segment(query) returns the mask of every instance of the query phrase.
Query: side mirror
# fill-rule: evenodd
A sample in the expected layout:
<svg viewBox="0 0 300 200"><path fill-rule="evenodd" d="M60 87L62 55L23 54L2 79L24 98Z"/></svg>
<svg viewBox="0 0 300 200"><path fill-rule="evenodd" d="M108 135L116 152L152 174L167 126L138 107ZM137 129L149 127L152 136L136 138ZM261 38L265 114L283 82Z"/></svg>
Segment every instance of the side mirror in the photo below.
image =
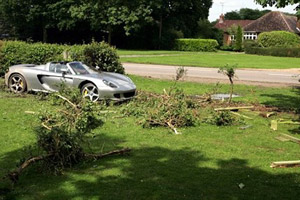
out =
<svg viewBox="0 0 300 200"><path fill-rule="evenodd" d="M63 77L67 74L68 70L66 69L61 69L62 75Z"/></svg>

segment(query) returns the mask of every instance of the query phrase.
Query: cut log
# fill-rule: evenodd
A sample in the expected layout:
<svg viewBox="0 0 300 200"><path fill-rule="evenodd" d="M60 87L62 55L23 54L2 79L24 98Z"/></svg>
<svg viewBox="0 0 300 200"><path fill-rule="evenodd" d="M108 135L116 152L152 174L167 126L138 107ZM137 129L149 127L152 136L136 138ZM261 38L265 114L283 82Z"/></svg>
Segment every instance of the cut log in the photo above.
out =
<svg viewBox="0 0 300 200"><path fill-rule="evenodd" d="M280 168L295 167L300 167L300 160L296 160L298 161L283 161L275 162L271 163L271 166L269 167L274 168Z"/></svg>
<svg viewBox="0 0 300 200"><path fill-rule="evenodd" d="M225 110L230 111L237 111L241 109L252 109L255 107L253 106L243 106L239 107L232 107L220 108L216 108L213 110L218 111L227 111Z"/></svg>
<svg viewBox="0 0 300 200"><path fill-rule="evenodd" d="M296 125L300 125L300 122L288 121L280 121L277 123L284 124Z"/></svg>

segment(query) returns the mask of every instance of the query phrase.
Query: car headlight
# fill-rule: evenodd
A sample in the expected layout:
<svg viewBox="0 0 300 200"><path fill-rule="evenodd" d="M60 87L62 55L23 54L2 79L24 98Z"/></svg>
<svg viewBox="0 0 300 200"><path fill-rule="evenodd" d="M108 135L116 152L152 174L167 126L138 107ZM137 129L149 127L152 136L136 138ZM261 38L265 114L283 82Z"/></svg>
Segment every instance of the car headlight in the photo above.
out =
<svg viewBox="0 0 300 200"><path fill-rule="evenodd" d="M127 79L129 83L134 84L133 82L130 78L126 76Z"/></svg>
<svg viewBox="0 0 300 200"><path fill-rule="evenodd" d="M117 85L111 82L106 80L107 79L103 79L103 83L108 86L112 88L117 88Z"/></svg>

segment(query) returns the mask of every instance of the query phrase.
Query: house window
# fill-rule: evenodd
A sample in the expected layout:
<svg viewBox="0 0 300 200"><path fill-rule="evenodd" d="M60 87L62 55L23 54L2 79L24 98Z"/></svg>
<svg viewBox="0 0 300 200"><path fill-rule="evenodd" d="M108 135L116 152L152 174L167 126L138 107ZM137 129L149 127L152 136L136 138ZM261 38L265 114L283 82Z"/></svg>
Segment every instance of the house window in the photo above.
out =
<svg viewBox="0 0 300 200"><path fill-rule="evenodd" d="M247 40L256 40L257 38L257 33L247 32L245 32L244 35L244 39Z"/></svg>

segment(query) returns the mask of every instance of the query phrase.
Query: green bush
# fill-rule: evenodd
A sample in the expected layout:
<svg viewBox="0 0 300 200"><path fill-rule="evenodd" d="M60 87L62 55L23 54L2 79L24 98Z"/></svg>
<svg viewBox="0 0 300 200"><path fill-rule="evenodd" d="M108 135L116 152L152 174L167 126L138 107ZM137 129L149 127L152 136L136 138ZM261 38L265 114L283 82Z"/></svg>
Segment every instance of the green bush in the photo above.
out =
<svg viewBox="0 0 300 200"><path fill-rule="evenodd" d="M124 69L119 60L119 58L115 49L115 48L109 46L107 43L103 42L99 43L95 42L93 42L90 44L85 46L83 50L84 62L86 64L90 66L96 67L97 65L99 68L99 70L104 71L120 73L124 73Z"/></svg>
<svg viewBox="0 0 300 200"><path fill-rule="evenodd" d="M36 43L29 43L18 41L7 41L5 42L0 42L0 76L3 76L8 67L13 65L25 63L30 64L43 64L52 61L61 61L65 60L72 61L81 61L91 66L99 66L100 70L112 72L124 73L124 69L119 61L119 58L117 54L115 49L111 47L107 44L103 42L101 43L93 43L89 45L75 45L71 46L63 45L52 44Z"/></svg>
<svg viewBox="0 0 300 200"><path fill-rule="evenodd" d="M261 33L258 37L258 44L262 47L299 47L300 45L300 37L297 35L293 33L284 31L272 31L274 32L269 32Z"/></svg>
<svg viewBox="0 0 300 200"><path fill-rule="evenodd" d="M233 51L233 49L234 49L232 45L224 45L220 47L220 50L227 51Z"/></svg>
<svg viewBox="0 0 300 200"><path fill-rule="evenodd" d="M32 64L41 64L46 63L50 61L57 60L62 60L62 53L66 47L62 45L50 44L34 43L32 44L24 42L16 41L8 41L4 43L1 49L0 64L0 75L3 75L8 67L14 65L23 63Z"/></svg>
<svg viewBox="0 0 300 200"><path fill-rule="evenodd" d="M243 51L243 44L242 46L243 42L243 31L241 27L242 26L238 26L237 30L236 39L234 46L234 51L239 51L237 52Z"/></svg>
<svg viewBox="0 0 300 200"><path fill-rule="evenodd" d="M285 47L287 48L281 47L271 47L267 48L257 47L247 47L249 48L245 48L245 53L248 54L253 54L270 56L287 57L300 57L300 47Z"/></svg>
<svg viewBox="0 0 300 200"><path fill-rule="evenodd" d="M210 39L177 39L175 42L175 50L184 51L200 51L209 52L216 51L217 46L218 48L218 43L216 40Z"/></svg>

